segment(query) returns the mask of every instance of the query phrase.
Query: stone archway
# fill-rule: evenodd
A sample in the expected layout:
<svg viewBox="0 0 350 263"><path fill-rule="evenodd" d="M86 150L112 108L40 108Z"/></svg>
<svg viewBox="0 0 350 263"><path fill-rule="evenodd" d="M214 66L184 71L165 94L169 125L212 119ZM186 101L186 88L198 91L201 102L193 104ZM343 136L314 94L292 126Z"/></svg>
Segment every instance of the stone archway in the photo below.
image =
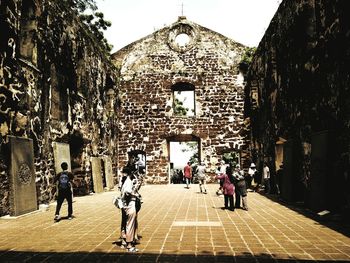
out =
<svg viewBox="0 0 350 263"><path fill-rule="evenodd" d="M178 183L182 180L176 172L182 171L183 166L188 162L197 163L201 158L201 142L200 138L194 135L190 134L181 134L172 136L167 139L168 157L168 183ZM190 152L186 155L185 151L174 157L174 147L175 143L181 144L182 143L187 143L187 146L182 146L182 149L188 147L189 151ZM182 166L178 166L182 161ZM195 147L195 149L192 148Z"/></svg>

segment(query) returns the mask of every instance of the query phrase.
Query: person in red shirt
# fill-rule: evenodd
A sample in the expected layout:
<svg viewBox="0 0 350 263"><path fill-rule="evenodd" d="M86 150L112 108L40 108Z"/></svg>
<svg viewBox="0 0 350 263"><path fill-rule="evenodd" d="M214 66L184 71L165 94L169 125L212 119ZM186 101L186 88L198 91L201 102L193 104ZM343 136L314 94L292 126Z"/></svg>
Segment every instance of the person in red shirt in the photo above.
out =
<svg viewBox="0 0 350 263"><path fill-rule="evenodd" d="M184 175L186 182L187 187L189 190L189 185L191 181L192 175L192 169L189 162L188 162L186 166L184 168Z"/></svg>

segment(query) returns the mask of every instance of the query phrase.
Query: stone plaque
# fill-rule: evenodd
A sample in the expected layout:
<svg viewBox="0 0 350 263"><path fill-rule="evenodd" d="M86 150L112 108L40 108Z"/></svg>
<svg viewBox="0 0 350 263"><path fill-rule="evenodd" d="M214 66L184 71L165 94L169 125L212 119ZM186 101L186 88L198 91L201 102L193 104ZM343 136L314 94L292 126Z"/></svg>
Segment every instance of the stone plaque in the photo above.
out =
<svg viewBox="0 0 350 263"><path fill-rule="evenodd" d="M68 164L68 171L72 172L71 171L71 167L70 150L69 144L57 142L53 142L53 150L54 154L55 170L56 174L62 171L61 165L64 161L65 162Z"/></svg>
<svg viewBox="0 0 350 263"><path fill-rule="evenodd" d="M91 158L92 168L92 175L94 192L97 193L103 192L104 190L103 186L102 169L101 162L102 158L98 157L93 157Z"/></svg>
<svg viewBox="0 0 350 263"><path fill-rule="evenodd" d="M37 210L37 198L35 178L34 159L33 143L32 139L10 136L9 135L11 158L10 181L11 188L10 197L11 215L16 216L20 215Z"/></svg>
<svg viewBox="0 0 350 263"><path fill-rule="evenodd" d="M114 188L113 172L112 167L112 162L110 157L108 156L103 158L104 162L104 167L106 182L106 187L110 190Z"/></svg>

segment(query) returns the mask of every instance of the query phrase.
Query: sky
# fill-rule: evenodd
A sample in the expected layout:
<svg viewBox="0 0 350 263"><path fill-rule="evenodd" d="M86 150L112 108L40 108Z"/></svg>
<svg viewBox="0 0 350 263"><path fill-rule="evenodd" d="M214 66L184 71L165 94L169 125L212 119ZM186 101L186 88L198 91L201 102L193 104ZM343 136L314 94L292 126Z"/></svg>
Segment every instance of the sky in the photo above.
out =
<svg viewBox="0 0 350 263"><path fill-rule="evenodd" d="M186 16L188 20L217 32L235 41L250 47L258 45L278 7L281 0L95 0L100 11L104 13L105 19L112 22L112 26L104 33L106 38L113 47L112 54L127 45L177 21L178 17L182 15Z"/></svg>

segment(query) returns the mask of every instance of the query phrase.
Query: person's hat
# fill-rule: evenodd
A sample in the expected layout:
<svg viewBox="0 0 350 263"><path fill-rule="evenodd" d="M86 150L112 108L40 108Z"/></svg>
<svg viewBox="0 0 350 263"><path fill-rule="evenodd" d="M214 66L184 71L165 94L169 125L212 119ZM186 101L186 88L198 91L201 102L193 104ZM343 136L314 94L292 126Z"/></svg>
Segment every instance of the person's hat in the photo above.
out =
<svg viewBox="0 0 350 263"><path fill-rule="evenodd" d="M251 163L250 168L255 168L257 166L253 163Z"/></svg>

